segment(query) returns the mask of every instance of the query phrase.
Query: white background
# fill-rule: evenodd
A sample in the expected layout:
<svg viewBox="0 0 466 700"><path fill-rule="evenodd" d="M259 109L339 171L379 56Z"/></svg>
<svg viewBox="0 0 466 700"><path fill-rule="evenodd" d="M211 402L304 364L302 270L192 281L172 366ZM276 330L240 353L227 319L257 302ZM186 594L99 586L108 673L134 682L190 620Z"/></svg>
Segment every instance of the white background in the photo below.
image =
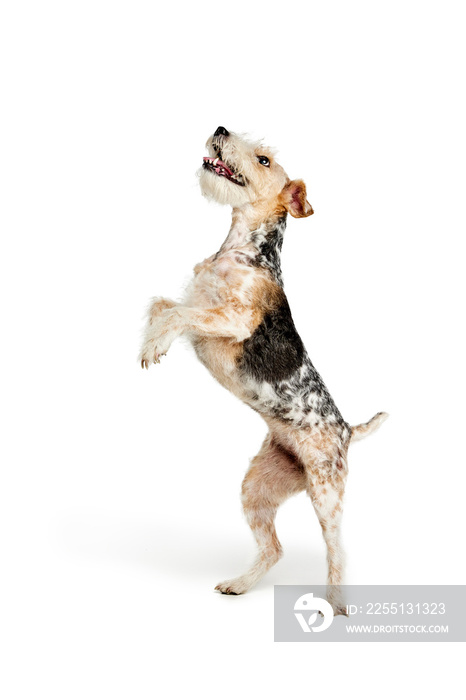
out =
<svg viewBox="0 0 466 700"><path fill-rule="evenodd" d="M285 285L297 327L345 418L354 425L385 409L392 416L377 435L351 448L344 528L348 583L464 583L464 277L465 191L464 27L461 2L321 2L302 3L5 2L0 17L1 113L2 452L2 627L5 698L38 698L271 697L342 696L352 691L362 698L452 695L460 680L459 645L423 644L273 644L273 584L324 582L325 552L318 522L304 493L285 504L276 520L286 556L253 591L242 597L224 597L213 590L218 581L242 573L254 555L253 539L241 514L239 493L242 476L266 433L262 420L215 383L184 343L177 341L161 364L144 373L136 363L144 310L151 295L180 296L194 264L218 249L229 227L229 211L201 198L196 178L207 138L218 125L252 134L277 148L288 175L305 179L314 217L289 222L283 252Z"/></svg>

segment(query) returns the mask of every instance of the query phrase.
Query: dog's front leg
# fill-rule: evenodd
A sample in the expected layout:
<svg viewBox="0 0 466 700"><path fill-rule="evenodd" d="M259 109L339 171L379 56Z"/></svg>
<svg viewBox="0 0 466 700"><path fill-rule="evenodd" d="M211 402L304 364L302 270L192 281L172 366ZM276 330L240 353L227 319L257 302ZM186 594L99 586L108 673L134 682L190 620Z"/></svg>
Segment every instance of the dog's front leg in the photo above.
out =
<svg viewBox="0 0 466 700"><path fill-rule="evenodd" d="M162 314L165 310L173 308L180 305L178 303L170 299L162 297L153 297L147 311L148 322L147 320L148 327L152 321Z"/></svg>
<svg viewBox="0 0 466 700"><path fill-rule="evenodd" d="M166 354L173 340L178 334L176 332L176 324L172 324L172 311L181 305L169 299L159 297L152 299L148 311L148 317L144 334L144 338L140 356L141 366L147 369L151 363L158 363L161 355ZM172 337L170 337L170 326L172 326Z"/></svg>
<svg viewBox="0 0 466 700"><path fill-rule="evenodd" d="M223 307L216 307L208 309L200 309L178 305L174 305L161 310L149 319L140 358L142 367L148 369L151 363L158 363L160 356L166 354L175 338L186 332L192 332L202 336L230 338L239 342L251 336L251 321L250 314L246 313L231 312Z"/></svg>

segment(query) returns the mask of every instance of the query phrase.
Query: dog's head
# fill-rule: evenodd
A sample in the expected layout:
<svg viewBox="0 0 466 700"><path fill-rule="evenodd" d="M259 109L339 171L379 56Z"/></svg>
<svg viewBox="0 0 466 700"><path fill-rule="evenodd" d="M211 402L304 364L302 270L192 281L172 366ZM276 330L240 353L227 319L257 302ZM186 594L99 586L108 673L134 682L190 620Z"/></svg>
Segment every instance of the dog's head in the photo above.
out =
<svg viewBox="0 0 466 700"><path fill-rule="evenodd" d="M235 208L240 208L246 205L252 205L263 210L286 211L295 217L304 217L312 214L313 210L306 198L306 188L302 180L290 180L285 171L275 159L274 152L260 143L250 141L243 136L229 132L223 127L218 127L214 134L209 138L206 144L209 154L204 160L200 173L201 190L204 195L222 204L228 204Z"/></svg>

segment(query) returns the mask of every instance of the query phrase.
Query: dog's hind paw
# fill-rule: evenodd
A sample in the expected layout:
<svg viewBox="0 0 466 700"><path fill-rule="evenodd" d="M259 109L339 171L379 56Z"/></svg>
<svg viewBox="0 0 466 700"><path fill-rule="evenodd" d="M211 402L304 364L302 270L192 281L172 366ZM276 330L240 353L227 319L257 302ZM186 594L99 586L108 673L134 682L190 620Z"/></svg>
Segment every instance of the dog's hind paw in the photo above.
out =
<svg viewBox="0 0 466 700"><path fill-rule="evenodd" d="M240 595L248 591L251 585L245 581L243 577L237 577L239 578L224 581L218 584L214 589L219 591L223 594L232 595Z"/></svg>
<svg viewBox="0 0 466 700"><path fill-rule="evenodd" d="M342 615L348 617L349 615L348 611L346 606L342 606L341 605L337 606L332 606L333 608L334 616Z"/></svg>

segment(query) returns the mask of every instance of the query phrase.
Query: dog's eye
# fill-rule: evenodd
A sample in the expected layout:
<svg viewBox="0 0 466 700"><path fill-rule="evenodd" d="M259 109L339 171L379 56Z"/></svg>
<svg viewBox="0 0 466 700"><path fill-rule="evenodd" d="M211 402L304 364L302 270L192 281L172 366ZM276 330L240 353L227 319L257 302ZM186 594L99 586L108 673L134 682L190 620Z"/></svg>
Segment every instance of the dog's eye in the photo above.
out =
<svg viewBox="0 0 466 700"><path fill-rule="evenodd" d="M265 166L268 167L270 166L270 161L268 157L264 156L258 156L258 160L260 164Z"/></svg>

